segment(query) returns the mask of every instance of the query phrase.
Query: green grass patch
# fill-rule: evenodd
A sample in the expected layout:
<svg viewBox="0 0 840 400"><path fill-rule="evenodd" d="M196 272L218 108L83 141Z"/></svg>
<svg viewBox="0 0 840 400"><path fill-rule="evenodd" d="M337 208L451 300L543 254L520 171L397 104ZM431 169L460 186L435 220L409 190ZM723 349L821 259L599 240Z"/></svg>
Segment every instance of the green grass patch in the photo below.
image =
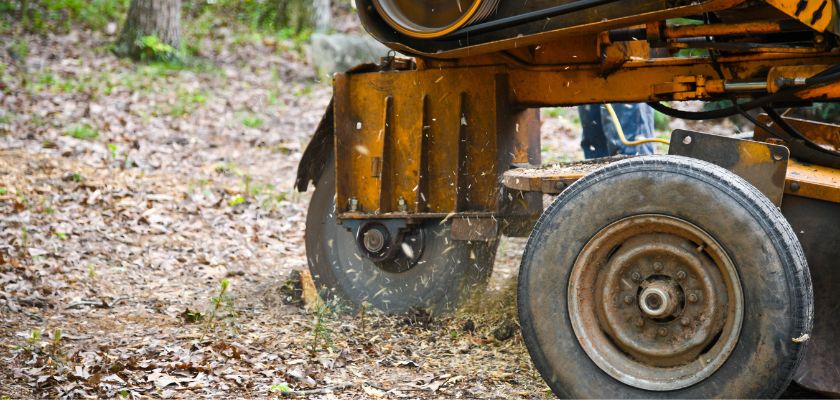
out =
<svg viewBox="0 0 840 400"><path fill-rule="evenodd" d="M249 128L259 128L263 126L264 120L258 116L248 114L250 115L245 115L239 120L243 125Z"/></svg>
<svg viewBox="0 0 840 400"><path fill-rule="evenodd" d="M87 124L82 124L71 127L66 131L67 135L77 139L84 140L95 140L99 138L99 134L91 125Z"/></svg>
<svg viewBox="0 0 840 400"><path fill-rule="evenodd" d="M5 32L20 27L25 31L35 33L56 32L66 32L74 25L78 25L95 30L101 30L110 22L121 21L126 14L130 0L42 0L36 1L14 0L0 0L0 31Z"/></svg>

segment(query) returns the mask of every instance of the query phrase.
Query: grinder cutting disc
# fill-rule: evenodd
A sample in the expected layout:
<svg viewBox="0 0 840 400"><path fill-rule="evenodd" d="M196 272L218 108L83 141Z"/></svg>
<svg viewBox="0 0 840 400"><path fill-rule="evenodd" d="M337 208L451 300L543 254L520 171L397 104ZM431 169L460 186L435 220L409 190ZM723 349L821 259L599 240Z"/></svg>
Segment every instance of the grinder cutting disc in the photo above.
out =
<svg viewBox="0 0 840 400"><path fill-rule="evenodd" d="M485 19L495 11L500 0L371 0L378 12L391 27L408 36L427 39L442 37L461 28Z"/></svg>

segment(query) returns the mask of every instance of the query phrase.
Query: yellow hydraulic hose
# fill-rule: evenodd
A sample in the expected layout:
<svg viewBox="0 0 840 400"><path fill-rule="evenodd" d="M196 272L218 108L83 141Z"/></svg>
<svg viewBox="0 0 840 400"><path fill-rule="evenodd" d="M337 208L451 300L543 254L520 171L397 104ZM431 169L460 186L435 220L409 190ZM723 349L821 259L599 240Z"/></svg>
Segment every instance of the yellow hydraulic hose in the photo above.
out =
<svg viewBox="0 0 840 400"><path fill-rule="evenodd" d="M605 105L608 112L616 129L617 133L622 144L626 146L636 146L641 145L647 143L661 143L666 145L670 145L670 141L665 139L659 138L648 138L632 141L628 141L626 138L616 113L611 104L607 103Z"/></svg>

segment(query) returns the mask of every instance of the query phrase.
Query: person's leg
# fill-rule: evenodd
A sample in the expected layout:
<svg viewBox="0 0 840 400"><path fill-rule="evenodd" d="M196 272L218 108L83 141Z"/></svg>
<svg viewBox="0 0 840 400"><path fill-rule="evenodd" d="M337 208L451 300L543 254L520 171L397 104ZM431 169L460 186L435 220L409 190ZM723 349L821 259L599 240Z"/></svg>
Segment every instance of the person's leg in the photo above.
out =
<svg viewBox="0 0 840 400"><path fill-rule="evenodd" d="M607 138L604 133L602 122L600 105L584 105L578 107L579 116L582 128L582 135L581 146L586 159L605 157L609 155L608 151Z"/></svg>
<svg viewBox="0 0 840 400"><path fill-rule="evenodd" d="M644 138L650 138L654 136L654 116L653 109L646 104L641 103L635 104L623 104L617 103L612 105L615 111L627 140L632 141ZM601 106L601 121L606 139L607 151L609 155L623 154L628 155L645 155L654 153L654 147L652 143L648 143L636 146L626 146L622 144L608 112L605 107Z"/></svg>

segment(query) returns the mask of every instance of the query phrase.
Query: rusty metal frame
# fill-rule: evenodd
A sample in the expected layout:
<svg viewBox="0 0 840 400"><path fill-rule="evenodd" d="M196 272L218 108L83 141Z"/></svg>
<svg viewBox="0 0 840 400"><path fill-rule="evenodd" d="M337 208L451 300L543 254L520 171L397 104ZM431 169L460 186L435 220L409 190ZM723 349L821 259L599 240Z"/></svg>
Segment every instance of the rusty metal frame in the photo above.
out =
<svg viewBox="0 0 840 400"><path fill-rule="evenodd" d="M717 73L710 60L701 58L682 60L671 58L634 59L632 55L645 49L624 47L625 62L618 62L618 69L605 75L602 62L577 65L537 65L503 55L483 56L454 63L419 59L415 69L338 74L335 78L334 130L337 179L337 206L340 219L401 218L441 218L450 217L491 218L538 213L537 200L516 192L504 193L504 188L521 189L517 185L502 186L503 174L515 164L538 164L539 141L538 116L528 108L606 102L633 102L672 99L711 99L720 98L724 80L713 80ZM814 75L827 65L840 63L840 53L819 54L776 54L741 56L716 61L735 73L728 79L749 80L777 79L782 70ZM821 87L820 94L840 98L840 83ZM803 192L812 193L815 186L803 179L798 187L806 186ZM827 188L826 199L834 198L833 191Z"/></svg>

